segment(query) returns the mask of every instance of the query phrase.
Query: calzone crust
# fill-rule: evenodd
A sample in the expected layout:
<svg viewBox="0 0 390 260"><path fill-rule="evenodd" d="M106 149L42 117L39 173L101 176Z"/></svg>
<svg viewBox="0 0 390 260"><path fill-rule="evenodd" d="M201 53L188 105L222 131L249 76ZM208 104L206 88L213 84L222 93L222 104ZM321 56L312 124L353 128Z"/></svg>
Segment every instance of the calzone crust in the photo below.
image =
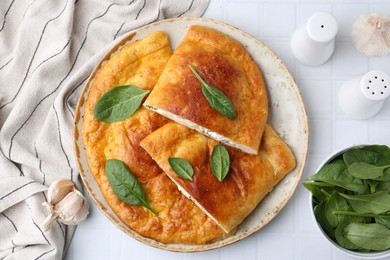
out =
<svg viewBox="0 0 390 260"><path fill-rule="evenodd" d="M183 124L227 145L234 147L251 154L257 154L268 115L268 102L266 90L262 75L257 65L240 43L225 34L207 27L191 26L189 30L169 61L157 83L154 89L144 103L144 106L179 123ZM230 99L236 110L236 118L232 119L220 114L208 103L203 94L201 84L189 68L190 64L194 67L202 78L209 84L220 90Z"/></svg>
<svg viewBox="0 0 390 260"><path fill-rule="evenodd" d="M175 122L171 122L158 129L141 141L141 145L151 156L187 197L191 199L213 219L224 231L229 232L242 222L245 218L285 175L293 169L296 163L292 151L273 129L270 125L266 125L258 155L250 155L232 148L228 148L231 164L229 175L221 182L212 174L210 166L210 158L213 148L218 142ZM186 159L194 169L193 181L183 179L176 175L170 166L168 160L171 156Z"/></svg>

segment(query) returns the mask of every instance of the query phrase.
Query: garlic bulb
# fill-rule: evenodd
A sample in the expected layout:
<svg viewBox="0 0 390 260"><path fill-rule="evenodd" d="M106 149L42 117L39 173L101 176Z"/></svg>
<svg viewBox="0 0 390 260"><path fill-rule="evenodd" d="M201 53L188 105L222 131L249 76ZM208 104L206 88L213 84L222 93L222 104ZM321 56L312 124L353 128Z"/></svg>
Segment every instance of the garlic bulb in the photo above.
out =
<svg viewBox="0 0 390 260"><path fill-rule="evenodd" d="M66 180L61 179L61 180L56 181L49 187L48 196L48 202L42 203L46 207L49 213L49 215L44 221L41 225L42 231L47 231L53 222L57 220L67 225L76 225L81 222L86 218L89 213L88 209L89 209L87 200L75 187L73 182Z"/></svg>
<svg viewBox="0 0 390 260"><path fill-rule="evenodd" d="M390 17L385 15L377 14L372 14L368 15L363 15L358 17L354 24L352 28L351 37L353 43L357 50L363 53L368 57L381 56L388 54L390 51Z"/></svg>

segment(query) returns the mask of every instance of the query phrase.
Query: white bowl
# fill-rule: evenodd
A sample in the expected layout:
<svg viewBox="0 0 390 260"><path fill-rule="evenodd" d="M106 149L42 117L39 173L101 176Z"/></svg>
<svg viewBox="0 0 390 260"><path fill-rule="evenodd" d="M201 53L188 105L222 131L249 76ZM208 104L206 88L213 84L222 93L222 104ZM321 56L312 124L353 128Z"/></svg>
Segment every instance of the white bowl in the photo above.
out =
<svg viewBox="0 0 390 260"><path fill-rule="evenodd" d="M313 220L316 224L316 226L318 229L324 236L329 243L335 248L348 256L363 259L379 259L384 258L390 256L390 249L388 250L377 252L359 252L346 249L337 244L337 243L330 238L322 228L320 224L318 223L314 214L312 196L311 192L310 195L310 200L309 201L311 210L310 210ZM356 148L363 147L369 145L352 145L354 146L347 147L339 150L333 153L326 158L320 165L317 169L316 174L324 165L345 152L351 149ZM371 144L374 145L376 144Z"/></svg>

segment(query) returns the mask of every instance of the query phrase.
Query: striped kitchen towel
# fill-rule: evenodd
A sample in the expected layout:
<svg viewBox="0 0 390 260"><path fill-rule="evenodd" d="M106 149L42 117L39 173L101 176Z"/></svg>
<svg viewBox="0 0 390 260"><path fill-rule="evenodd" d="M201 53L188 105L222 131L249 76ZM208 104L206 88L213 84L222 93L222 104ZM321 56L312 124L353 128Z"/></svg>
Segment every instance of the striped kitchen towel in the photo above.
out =
<svg viewBox="0 0 390 260"><path fill-rule="evenodd" d="M55 223L49 231L43 232L39 226L48 214L42 205L47 199L45 192L50 184L56 179L65 178L76 182L78 189L82 188L73 154L72 135L72 126L75 107L81 90L93 68L106 51L129 31L149 23L166 18L185 16L201 16L207 7L209 0L118 0L114 1L102 0L0 0L0 228L0 259L62 259L74 233L74 227Z"/></svg>

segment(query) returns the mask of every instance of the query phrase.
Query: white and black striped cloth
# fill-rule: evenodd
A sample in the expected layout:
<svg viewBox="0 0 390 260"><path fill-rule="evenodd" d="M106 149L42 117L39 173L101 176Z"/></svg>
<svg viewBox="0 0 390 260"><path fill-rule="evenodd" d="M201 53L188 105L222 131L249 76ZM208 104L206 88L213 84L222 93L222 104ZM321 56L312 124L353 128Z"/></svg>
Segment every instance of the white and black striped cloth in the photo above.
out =
<svg viewBox="0 0 390 260"><path fill-rule="evenodd" d="M48 232L44 232L38 227L47 215L41 203L47 200L44 192L50 183L59 178L65 178L75 181L80 189L81 184L73 155L72 136L73 115L79 94L94 66L106 51L127 32L146 24L166 18L185 16L201 16L207 7L209 0L120 0L114 1L100 0L0 0L0 7L0 229L0 259L62 259L75 229L56 222Z"/></svg>

